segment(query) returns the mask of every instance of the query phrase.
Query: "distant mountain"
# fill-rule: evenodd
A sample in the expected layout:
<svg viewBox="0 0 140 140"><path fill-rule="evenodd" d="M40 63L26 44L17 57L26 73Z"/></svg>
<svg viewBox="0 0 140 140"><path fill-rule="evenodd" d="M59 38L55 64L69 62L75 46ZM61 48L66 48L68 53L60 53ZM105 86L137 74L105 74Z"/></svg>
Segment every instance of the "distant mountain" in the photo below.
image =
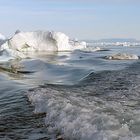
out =
<svg viewBox="0 0 140 140"><path fill-rule="evenodd" d="M102 42L113 42L111 43L120 42L140 42L140 41L137 40L132 38L124 39L126 38L112 38L110 39L102 39L97 41Z"/></svg>
<svg viewBox="0 0 140 140"><path fill-rule="evenodd" d="M134 43L132 42L138 43L136 42L140 43L140 41L132 38L110 38L108 39L93 40L87 40L87 42L96 42L94 43L99 42L97 43L104 42L114 43L119 42L127 42Z"/></svg>

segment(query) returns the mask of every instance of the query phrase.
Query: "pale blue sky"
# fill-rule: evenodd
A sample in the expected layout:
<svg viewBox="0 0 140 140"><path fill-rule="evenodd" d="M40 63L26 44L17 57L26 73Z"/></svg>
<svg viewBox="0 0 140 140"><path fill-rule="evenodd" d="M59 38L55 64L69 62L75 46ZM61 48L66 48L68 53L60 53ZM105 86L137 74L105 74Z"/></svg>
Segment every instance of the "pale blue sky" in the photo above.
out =
<svg viewBox="0 0 140 140"><path fill-rule="evenodd" d="M140 4L139 0L0 0L0 32L8 36L14 33L17 28L24 31L45 30L50 30L61 31L65 33L71 37L75 37L81 39L89 39L112 38L135 38L140 40Z"/></svg>

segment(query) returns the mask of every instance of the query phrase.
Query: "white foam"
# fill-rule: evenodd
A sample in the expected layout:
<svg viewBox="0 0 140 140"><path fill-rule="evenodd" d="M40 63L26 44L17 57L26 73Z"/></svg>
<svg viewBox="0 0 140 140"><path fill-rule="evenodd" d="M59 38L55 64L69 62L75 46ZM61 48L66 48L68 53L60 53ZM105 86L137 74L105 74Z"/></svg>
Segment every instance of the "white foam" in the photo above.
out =
<svg viewBox="0 0 140 140"><path fill-rule="evenodd" d="M107 56L106 58L112 60L138 60L139 58L137 55L133 54L121 53L116 54L111 56Z"/></svg>
<svg viewBox="0 0 140 140"><path fill-rule="evenodd" d="M116 139L123 140L131 138L133 134L132 133L129 128L127 124L121 124L117 118L109 113L105 113L104 110L111 108L112 108L119 113L121 113L125 110L120 103L115 102L105 102L102 100L96 97L92 97L93 100L86 100L88 99L82 97L79 93L64 91L58 91L54 89L46 88L39 88L37 89L29 92L28 95L29 99L31 102L35 107L35 113L46 113L46 117L45 122L49 132L55 134L56 134L56 132L60 133L64 139L79 140L94 140L92 139L99 140L112 140ZM100 105L97 104L100 102Z"/></svg>

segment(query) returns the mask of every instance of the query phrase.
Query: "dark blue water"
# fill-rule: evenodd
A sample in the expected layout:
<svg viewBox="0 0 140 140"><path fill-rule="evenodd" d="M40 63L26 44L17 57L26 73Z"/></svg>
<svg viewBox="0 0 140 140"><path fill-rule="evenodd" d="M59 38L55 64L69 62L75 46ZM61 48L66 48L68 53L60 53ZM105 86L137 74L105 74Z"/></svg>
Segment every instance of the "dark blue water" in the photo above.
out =
<svg viewBox="0 0 140 140"><path fill-rule="evenodd" d="M0 139L5 140L9 139L13 140L24 139L34 140L49 139L62 139L99 140L140 140L140 97L139 99L140 93L140 60L106 60L104 57L118 52L135 54L140 56L140 47L109 47L108 51L86 52L82 51L64 52L45 56L40 54L37 58L10 62L1 64L0 73Z"/></svg>

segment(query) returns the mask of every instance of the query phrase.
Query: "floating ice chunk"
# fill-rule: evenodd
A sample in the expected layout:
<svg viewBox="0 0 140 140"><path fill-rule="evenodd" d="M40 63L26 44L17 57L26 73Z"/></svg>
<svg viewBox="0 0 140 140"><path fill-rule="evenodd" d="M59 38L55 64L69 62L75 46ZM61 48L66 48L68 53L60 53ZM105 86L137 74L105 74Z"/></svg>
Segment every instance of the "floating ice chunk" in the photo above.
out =
<svg viewBox="0 0 140 140"><path fill-rule="evenodd" d="M77 39L75 40L70 40L69 42L71 46L71 50L84 49L87 47L87 43L83 41L81 42L77 41Z"/></svg>
<svg viewBox="0 0 140 140"><path fill-rule="evenodd" d="M84 47L86 48L82 49L83 51L90 52L100 51L102 49L99 47Z"/></svg>
<svg viewBox="0 0 140 140"><path fill-rule="evenodd" d="M106 59L115 60L138 60L139 58L137 55L133 54L121 53L119 53L111 56L107 56L105 57Z"/></svg>
<svg viewBox="0 0 140 140"><path fill-rule="evenodd" d="M86 42L82 41L83 42L79 42L79 44L76 44L75 47L77 49L85 49L87 45Z"/></svg>

